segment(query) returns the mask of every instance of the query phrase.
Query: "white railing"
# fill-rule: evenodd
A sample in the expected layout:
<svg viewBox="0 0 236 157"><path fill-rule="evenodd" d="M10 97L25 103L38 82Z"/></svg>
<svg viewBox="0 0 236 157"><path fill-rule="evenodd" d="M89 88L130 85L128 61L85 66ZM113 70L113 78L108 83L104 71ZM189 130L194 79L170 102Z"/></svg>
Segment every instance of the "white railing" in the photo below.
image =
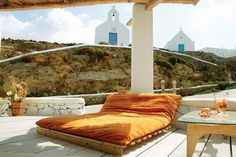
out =
<svg viewBox="0 0 236 157"><path fill-rule="evenodd" d="M91 94L85 94L73 95L69 95L53 96L48 96L52 98L54 97L67 98L71 98L86 97L92 97L101 96L105 96L109 94L113 94L111 93L95 93ZM177 91L184 89L199 89L209 87L215 87L219 84L210 84L208 85L201 85L195 86L184 88L185 87L175 88L176 92ZM171 88L167 88L169 89L164 89L165 92L171 92L175 89ZM153 90L154 93L162 92L162 89L156 89L158 90ZM117 92L112 92L115 93Z"/></svg>
<svg viewBox="0 0 236 157"><path fill-rule="evenodd" d="M0 64L3 63L15 60L20 59L27 56L40 54L52 52L59 51L63 50L76 48L81 47L91 46L96 47L102 47L125 48L131 49L131 47L129 46L124 46L108 45L92 44L84 44L82 45L77 45L69 46L58 48L51 49L39 51L34 51L30 53L23 54L13 57L1 60L0 59ZM175 54L180 56L184 56L195 60L209 64L215 66L217 66L217 64L200 59L186 54L176 53L178 52L173 52L162 50L160 51L163 51L165 53ZM159 50L161 49L155 48L152 49L155 50Z"/></svg>

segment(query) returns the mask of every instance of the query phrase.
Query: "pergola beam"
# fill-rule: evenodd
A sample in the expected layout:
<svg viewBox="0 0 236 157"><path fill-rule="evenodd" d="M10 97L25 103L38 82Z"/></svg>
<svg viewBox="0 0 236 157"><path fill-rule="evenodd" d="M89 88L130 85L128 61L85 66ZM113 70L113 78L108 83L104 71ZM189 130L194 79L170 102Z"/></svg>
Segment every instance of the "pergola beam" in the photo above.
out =
<svg viewBox="0 0 236 157"><path fill-rule="evenodd" d="M27 10L40 9L59 8L72 7L85 6L101 4L120 3L143 3L145 4L149 1L147 0L55 0L55 2L52 1L54 0L34 0L33 2L30 0L16 0L18 1L12 0L1 0L0 5L0 11L10 11Z"/></svg>
<svg viewBox="0 0 236 157"><path fill-rule="evenodd" d="M157 5L163 2L165 0L152 0L146 4L146 10L151 10L152 9Z"/></svg>
<svg viewBox="0 0 236 157"><path fill-rule="evenodd" d="M195 5L200 1L198 0L194 0L193 3Z"/></svg>
<svg viewBox="0 0 236 157"><path fill-rule="evenodd" d="M150 10L160 3L175 3L188 4L192 4L196 5L197 4L199 0L0 0L0 11L8 11L27 10L39 9L58 8L71 7L84 6L100 4L117 3L141 3L146 5L146 10Z"/></svg>

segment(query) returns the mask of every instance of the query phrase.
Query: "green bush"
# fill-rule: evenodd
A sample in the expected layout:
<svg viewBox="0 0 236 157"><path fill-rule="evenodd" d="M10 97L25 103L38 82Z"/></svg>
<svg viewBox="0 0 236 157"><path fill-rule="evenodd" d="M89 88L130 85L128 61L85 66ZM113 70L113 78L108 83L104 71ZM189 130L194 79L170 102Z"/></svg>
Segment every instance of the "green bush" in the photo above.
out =
<svg viewBox="0 0 236 157"><path fill-rule="evenodd" d="M167 61L162 59L159 59L155 61L156 65L160 66L161 67L165 68L169 70L172 70L173 69L173 65L171 64Z"/></svg>
<svg viewBox="0 0 236 157"><path fill-rule="evenodd" d="M183 59L175 56L171 57L169 57L168 60L173 66L178 63L184 64L187 62Z"/></svg>
<svg viewBox="0 0 236 157"><path fill-rule="evenodd" d="M191 89L187 89L185 88L178 91L177 92L179 95L184 96L188 96L200 94L206 94L216 92L220 90L218 90L214 87L204 87L206 88Z"/></svg>
<svg viewBox="0 0 236 157"><path fill-rule="evenodd" d="M0 86L0 97L6 97L6 93L2 86Z"/></svg>
<svg viewBox="0 0 236 157"><path fill-rule="evenodd" d="M192 86L192 84L190 80L183 80L181 83L181 85L185 88L187 88Z"/></svg>
<svg viewBox="0 0 236 157"><path fill-rule="evenodd" d="M220 90L225 90L226 88L231 86L231 84L227 82L222 82L218 84L217 88Z"/></svg>
<svg viewBox="0 0 236 157"><path fill-rule="evenodd" d="M204 83L206 82L199 80L193 83L194 85L195 86L202 85L206 84Z"/></svg>
<svg viewBox="0 0 236 157"><path fill-rule="evenodd" d="M106 57L110 57L112 56L110 52L108 50L97 47L82 47L75 50L76 55L77 54L84 55L88 55L91 62L96 62L101 60L105 58Z"/></svg>
<svg viewBox="0 0 236 157"><path fill-rule="evenodd" d="M109 45L109 43L105 42L100 42L97 44L104 45Z"/></svg>
<svg viewBox="0 0 236 157"><path fill-rule="evenodd" d="M30 52L33 51L38 51L42 50L42 46L38 43L31 43L25 42L27 43L20 43L16 45L16 51L20 51L24 53Z"/></svg>
<svg viewBox="0 0 236 157"><path fill-rule="evenodd" d="M168 62L172 64L173 66L178 63L180 64L184 64L193 69L195 69L195 68L194 64L183 59L179 57L173 56L168 58Z"/></svg>
<svg viewBox="0 0 236 157"><path fill-rule="evenodd" d="M123 53L125 61L127 62L131 62L131 52L130 51L126 51Z"/></svg>
<svg viewBox="0 0 236 157"><path fill-rule="evenodd" d="M194 70L195 68L194 64L189 62L186 62L186 65Z"/></svg>

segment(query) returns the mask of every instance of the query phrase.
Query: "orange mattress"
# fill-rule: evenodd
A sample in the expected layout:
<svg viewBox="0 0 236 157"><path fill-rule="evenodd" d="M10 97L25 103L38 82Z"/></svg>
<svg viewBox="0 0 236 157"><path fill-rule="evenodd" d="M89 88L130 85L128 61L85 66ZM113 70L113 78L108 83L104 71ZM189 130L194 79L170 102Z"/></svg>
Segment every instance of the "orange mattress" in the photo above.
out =
<svg viewBox="0 0 236 157"><path fill-rule="evenodd" d="M46 118L39 121L35 123L40 127L65 133L89 138L97 140L111 143L121 145L126 145L138 139L153 133L168 126L171 122L174 117L175 112L179 104L181 97L177 95L171 94L129 94L121 95L115 94L108 97L102 108L100 112L91 114L68 116L58 116L50 118Z"/></svg>

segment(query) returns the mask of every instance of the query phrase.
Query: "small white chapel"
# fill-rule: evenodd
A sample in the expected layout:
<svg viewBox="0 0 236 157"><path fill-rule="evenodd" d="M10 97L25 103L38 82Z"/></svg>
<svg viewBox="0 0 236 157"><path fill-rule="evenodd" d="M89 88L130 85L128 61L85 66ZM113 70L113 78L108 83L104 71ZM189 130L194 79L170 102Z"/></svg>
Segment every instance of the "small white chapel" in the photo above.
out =
<svg viewBox="0 0 236 157"><path fill-rule="evenodd" d="M128 46L130 43L130 36L129 29L119 21L119 13L116 9L114 5L111 10L108 13L108 20L105 22L96 27L95 34L95 43L98 44L102 42L108 43L112 45Z"/></svg>
<svg viewBox="0 0 236 157"><path fill-rule="evenodd" d="M182 28L180 28L180 31L168 42L167 43L164 48L172 51L177 51L181 53L184 53L186 51L194 51L195 49L195 45L194 41L191 40L182 30Z"/></svg>

